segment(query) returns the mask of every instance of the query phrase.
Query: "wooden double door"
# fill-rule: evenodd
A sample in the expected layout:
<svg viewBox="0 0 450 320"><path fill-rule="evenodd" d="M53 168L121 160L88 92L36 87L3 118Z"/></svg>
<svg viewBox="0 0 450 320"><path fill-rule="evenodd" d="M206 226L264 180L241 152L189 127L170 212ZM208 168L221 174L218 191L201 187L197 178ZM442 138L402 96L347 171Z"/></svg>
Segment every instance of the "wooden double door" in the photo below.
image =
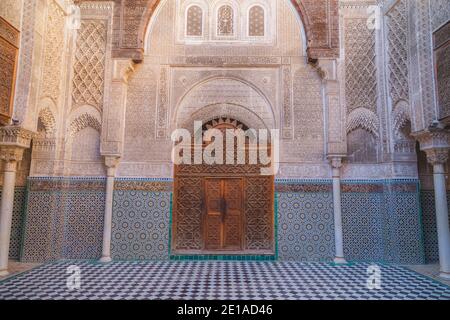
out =
<svg viewBox="0 0 450 320"><path fill-rule="evenodd" d="M274 177L256 175L260 172L250 167L232 167L236 172L227 167L193 166L176 166L175 173L171 254L179 255L230 254L271 254L275 253L274 228ZM214 170L217 172L205 172Z"/></svg>
<svg viewBox="0 0 450 320"><path fill-rule="evenodd" d="M204 204L203 227L205 251L241 251L243 248L244 218L243 179L239 178L204 178L203 198Z"/></svg>

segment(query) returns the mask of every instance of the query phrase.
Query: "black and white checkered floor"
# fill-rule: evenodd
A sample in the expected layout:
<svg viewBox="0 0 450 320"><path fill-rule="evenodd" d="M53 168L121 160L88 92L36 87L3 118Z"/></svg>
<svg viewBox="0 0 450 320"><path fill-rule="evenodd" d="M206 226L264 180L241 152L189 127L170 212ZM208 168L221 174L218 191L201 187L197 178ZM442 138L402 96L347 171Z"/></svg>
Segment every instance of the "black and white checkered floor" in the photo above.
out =
<svg viewBox="0 0 450 320"><path fill-rule="evenodd" d="M114 262L107 265L91 262L76 262L63 261L44 265L25 273L12 277L0 282L0 300L20 299L90 299L171 300L299 300L310 299L314 300L355 299L361 300L372 299L399 299L416 300L431 299L450 300L450 287L446 286L403 267L395 266L381 265L381 290L370 290L367 286L369 264L359 263L342 266L324 263L266 262ZM75 282L68 268L73 265L79 266L80 273L80 289L69 289Z"/></svg>

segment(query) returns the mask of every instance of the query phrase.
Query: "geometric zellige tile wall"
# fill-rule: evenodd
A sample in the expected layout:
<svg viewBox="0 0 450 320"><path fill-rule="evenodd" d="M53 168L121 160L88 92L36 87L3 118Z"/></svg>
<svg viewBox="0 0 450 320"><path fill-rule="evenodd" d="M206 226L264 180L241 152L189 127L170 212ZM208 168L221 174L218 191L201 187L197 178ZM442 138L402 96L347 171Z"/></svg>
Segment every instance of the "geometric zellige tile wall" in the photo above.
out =
<svg viewBox="0 0 450 320"><path fill-rule="evenodd" d="M170 219L170 210L171 192L160 192L129 190L115 190L114 195L112 233L112 258L116 260L169 260L169 241Z"/></svg>
<svg viewBox="0 0 450 320"><path fill-rule="evenodd" d="M342 193L342 200L343 229L344 251L345 257L350 260L363 261L379 261L383 260L383 221L381 212L382 198L382 193Z"/></svg>
<svg viewBox="0 0 450 320"><path fill-rule="evenodd" d="M30 179L31 186L28 191L26 223L22 259L31 262L41 262L60 259L99 259L101 252L104 209L105 186L104 179L47 179ZM353 184L343 183L342 201L344 246L345 255L348 260L367 261L382 261L398 263L424 263L421 217L418 193L415 181L403 184L396 182L368 182ZM112 255L115 260L170 260L169 244L170 230L171 186L155 182L138 182L123 181L114 193L112 243ZM280 260L311 261L330 261L334 255L334 235L333 202L330 180L314 184L308 182L294 183L277 183L278 212L277 217L278 255ZM425 250L428 260L432 259L437 251L435 228L433 201L429 194L422 193L425 233ZM15 213L14 231L20 224L20 215ZM16 254L18 246L12 245L12 251ZM25 190L16 197L18 203ZM13 231L15 239L20 239L17 232Z"/></svg>
<svg viewBox="0 0 450 320"><path fill-rule="evenodd" d="M80 191L70 192L66 194L65 220L64 237L62 251L62 257L66 259L97 259L101 256L104 222L104 212L105 196L104 192Z"/></svg>
<svg viewBox="0 0 450 320"><path fill-rule="evenodd" d="M38 178L30 178L27 202L26 221L24 231L24 241L21 260L25 262L42 262L63 259L97 259L101 256L105 195L105 179Z"/></svg>
<svg viewBox="0 0 450 320"><path fill-rule="evenodd" d="M278 193L278 251L279 259L283 261L312 261L316 262L333 260L334 254L334 230L333 203L332 194L328 192L305 192L300 193Z"/></svg>
<svg viewBox="0 0 450 320"><path fill-rule="evenodd" d="M22 242L23 228L24 218L26 199L26 187L16 187L15 189L14 198L13 211L11 233L10 242L9 255L10 259L18 259L20 255L21 246Z"/></svg>
<svg viewBox="0 0 450 320"><path fill-rule="evenodd" d="M438 240L436 224L435 204L435 200L434 191L428 191L423 190L420 195L421 197L421 205L423 220L424 243L425 253L425 258L427 263L433 263L439 261ZM450 209L450 194L447 194L447 201ZM450 220L450 213L449 218Z"/></svg>
<svg viewBox="0 0 450 320"><path fill-rule="evenodd" d="M394 191L385 194L385 203L389 204L389 208L385 211L390 223L386 224L389 236L386 238L390 240L389 246L393 248L387 252L392 252L392 256L387 253L386 245L384 246L385 254L385 260L392 263L413 264L422 264L425 262L422 220L420 205L419 190L414 192Z"/></svg>

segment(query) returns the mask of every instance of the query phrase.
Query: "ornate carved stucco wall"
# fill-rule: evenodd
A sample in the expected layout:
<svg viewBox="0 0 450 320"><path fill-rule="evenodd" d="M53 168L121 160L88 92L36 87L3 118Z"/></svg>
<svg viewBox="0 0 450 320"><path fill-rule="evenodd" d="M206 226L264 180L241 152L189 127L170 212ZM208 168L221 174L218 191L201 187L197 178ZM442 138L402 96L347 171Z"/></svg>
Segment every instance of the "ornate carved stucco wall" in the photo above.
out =
<svg viewBox="0 0 450 320"><path fill-rule="evenodd" d="M153 15L159 8L162 0L115 0L114 25L114 57L131 58L139 60L143 60L145 37L148 25ZM308 53L311 58L316 59L319 57L336 57L338 53L339 49L338 10L338 0L326 0L322 1L308 0L290 0L296 10L297 14L302 17L305 25L305 30L309 43ZM75 2L81 2L84 0L78 0Z"/></svg>
<svg viewBox="0 0 450 320"><path fill-rule="evenodd" d="M239 120L254 128L283 129L281 176L304 176L315 177L320 171L323 176L328 175L325 159L325 141L324 130L326 123L324 111L322 81L317 70L307 64L305 36L302 32L303 26L293 6L287 1L259 2L267 4L267 31L271 36L269 43L264 39L250 39L245 36L245 28L237 29L235 37L229 41L207 37L200 41L186 40L178 30L185 28L184 9L191 1L165 1L158 7L149 26L144 62L137 66L128 83L128 93L124 158L119 168L119 175L127 177L170 177L172 168L170 161L170 134L177 126L192 129L194 120L209 121L215 117L226 116ZM247 17L244 6L236 16L237 24L245 26ZM204 16L205 29L214 31L213 17ZM214 1L204 1L208 13L214 12Z"/></svg>
<svg viewBox="0 0 450 320"><path fill-rule="evenodd" d="M448 1L444 0L432 0L431 2L430 0L431 10L431 19L432 27L433 31L435 31L441 27L450 20L450 7Z"/></svg>
<svg viewBox="0 0 450 320"><path fill-rule="evenodd" d="M396 177L401 178L418 178L417 170L416 143L411 133L417 131L420 116L413 112L414 97L411 97L413 77L411 69L411 37L410 33L412 5L410 1L398 0L381 2L371 1L340 1L342 42L341 57L345 62L345 84L342 89L345 93L347 112L348 165L344 166L344 175L348 178L355 178L359 177L374 178Z"/></svg>
<svg viewBox="0 0 450 320"><path fill-rule="evenodd" d="M39 89L39 100L36 113L38 135L34 140L33 149L32 176L79 176L104 175L103 161L100 155L100 148L103 105L109 101L109 86L105 85L110 73L110 58L112 35L112 2L86 3L80 6L82 17L78 28L68 28L66 21L69 11L65 11L54 1L49 1L47 25L45 34L42 73Z"/></svg>
<svg viewBox="0 0 450 320"><path fill-rule="evenodd" d="M23 0L4 0L0 2L0 16L4 18L6 20L17 29L21 30L21 23L23 3Z"/></svg>

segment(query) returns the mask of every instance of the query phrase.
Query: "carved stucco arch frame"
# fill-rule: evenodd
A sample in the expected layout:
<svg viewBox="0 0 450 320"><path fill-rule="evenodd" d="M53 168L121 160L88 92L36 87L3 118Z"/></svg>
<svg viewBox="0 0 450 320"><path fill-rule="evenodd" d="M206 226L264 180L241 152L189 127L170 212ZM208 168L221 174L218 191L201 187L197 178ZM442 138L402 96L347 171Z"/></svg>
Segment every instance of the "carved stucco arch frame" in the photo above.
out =
<svg viewBox="0 0 450 320"><path fill-rule="evenodd" d="M234 76L212 76L200 80L191 86L181 97L174 107L171 119L171 126L173 130L179 125L185 126L188 125L192 125L194 120L213 120L211 119L194 119L195 115L202 112L202 110L207 111L205 108L209 108L212 106L227 105L241 108L249 114L255 116L250 119L242 119L238 117L238 115L225 114L221 113L223 109L218 109L216 114L214 116L218 117L227 115L235 118L251 127L253 126L257 129L261 128L274 129L279 127L279 119L277 119L273 105L261 89L260 89L254 84L245 79ZM180 113L183 103L190 93L191 93L202 86L210 82L217 80L233 80L239 82L252 89L264 100L265 104L266 110L271 117L271 123L268 123L262 119L252 110L244 106L233 103L225 103L227 102L204 105L198 109L186 119L180 119Z"/></svg>
<svg viewBox="0 0 450 320"><path fill-rule="evenodd" d="M193 132L194 126L194 122L201 120L203 124L218 118L228 117L238 121L244 124L249 128L258 130L261 129L265 129L270 130L266 123L253 111L239 104L224 103L218 103L203 106L195 112L188 118L175 126L186 129ZM230 110L230 112L226 111Z"/></svg>

